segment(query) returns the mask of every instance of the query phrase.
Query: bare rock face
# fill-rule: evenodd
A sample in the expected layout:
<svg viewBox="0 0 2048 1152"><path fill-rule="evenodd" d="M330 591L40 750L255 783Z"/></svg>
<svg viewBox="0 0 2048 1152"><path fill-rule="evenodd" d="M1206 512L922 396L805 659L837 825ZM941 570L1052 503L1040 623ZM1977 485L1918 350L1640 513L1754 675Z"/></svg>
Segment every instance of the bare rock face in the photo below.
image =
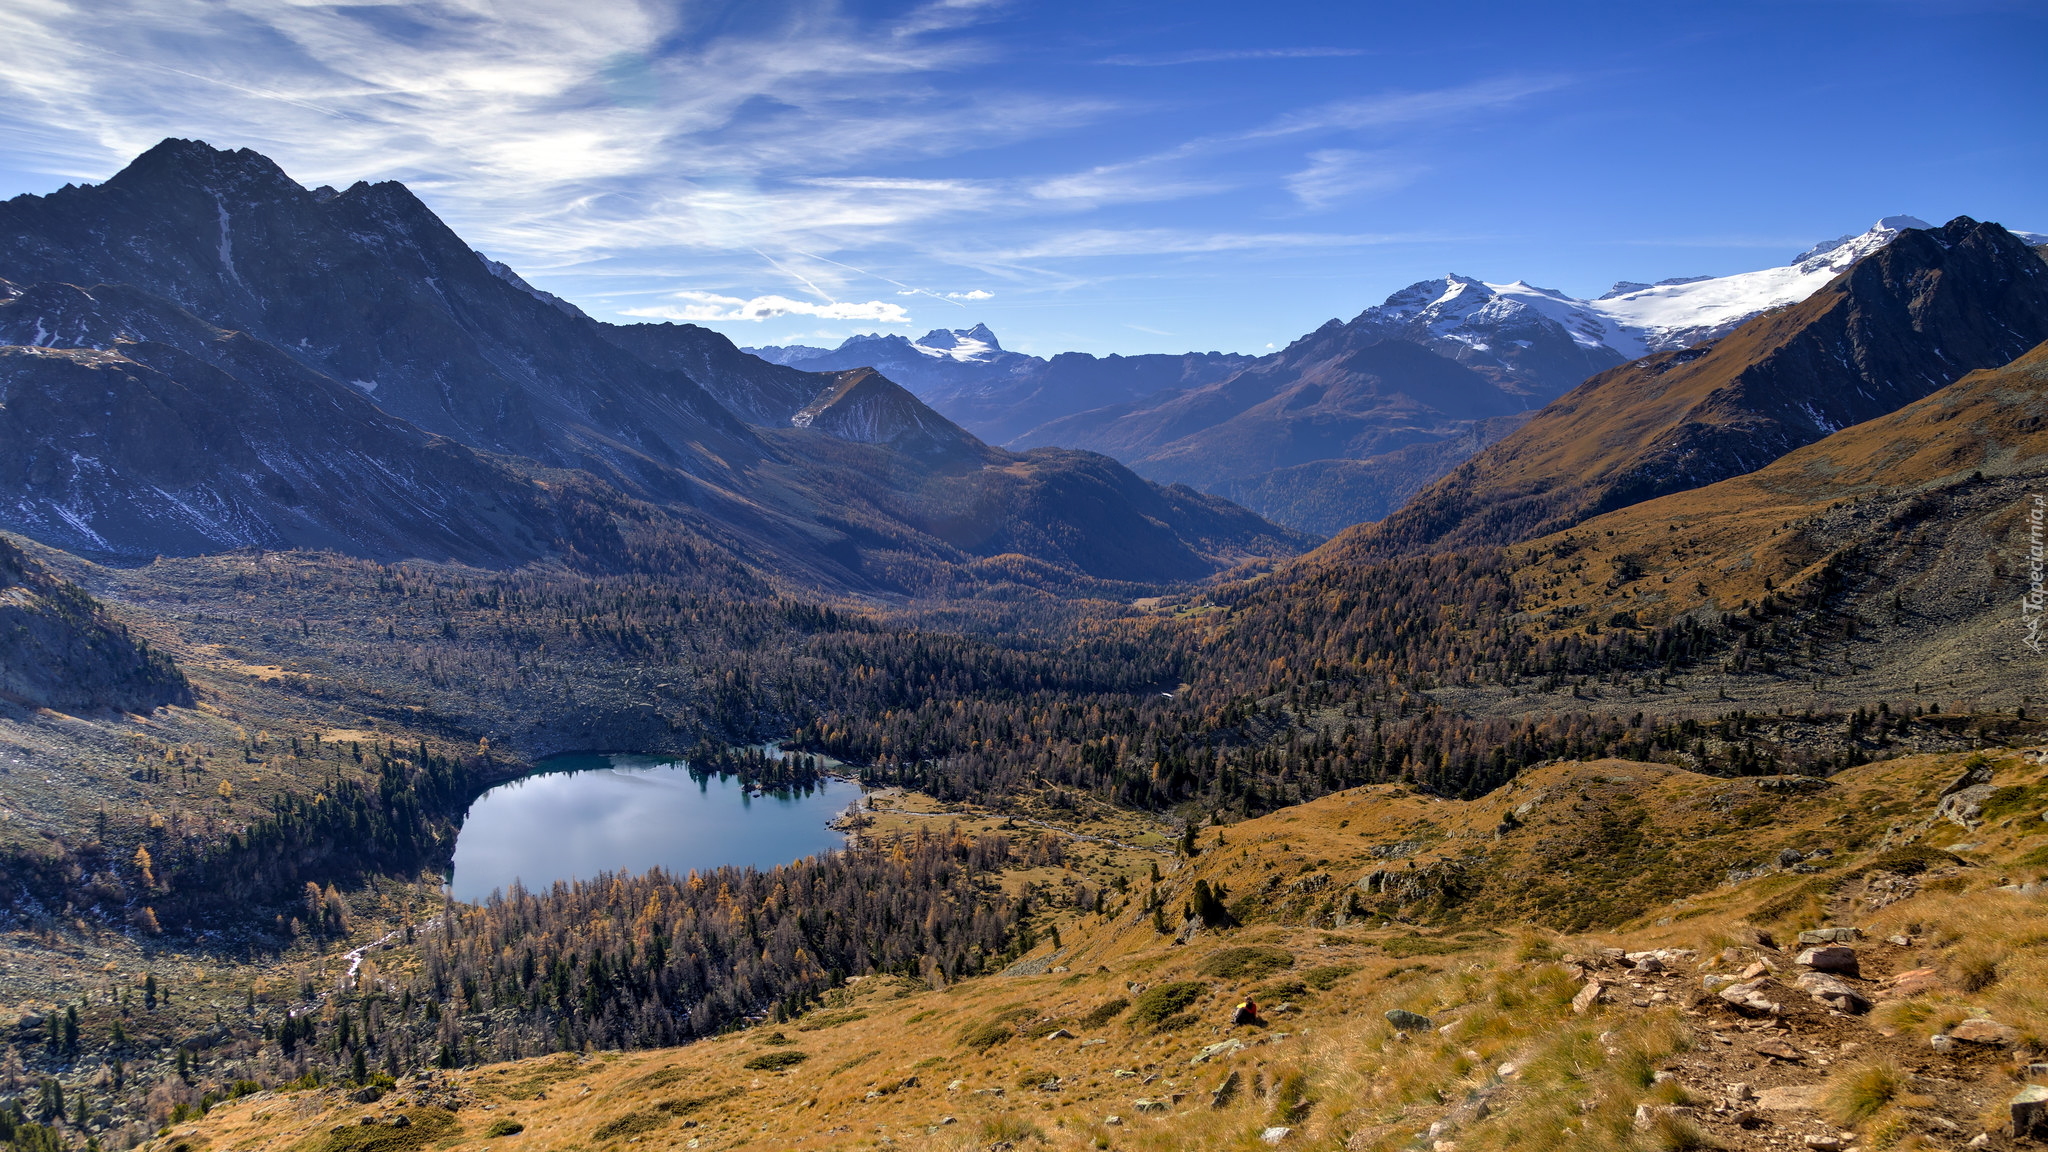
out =
<svg viewBox="0 0 2048 1152"><path fill-rule="evenodd" d="M922 459L977 465L989 454L985 445L929 408L914 395L872 369L863 368L837 373L810 402L790 418L792 426L813 429L856 443L886 445Z"/></svg>

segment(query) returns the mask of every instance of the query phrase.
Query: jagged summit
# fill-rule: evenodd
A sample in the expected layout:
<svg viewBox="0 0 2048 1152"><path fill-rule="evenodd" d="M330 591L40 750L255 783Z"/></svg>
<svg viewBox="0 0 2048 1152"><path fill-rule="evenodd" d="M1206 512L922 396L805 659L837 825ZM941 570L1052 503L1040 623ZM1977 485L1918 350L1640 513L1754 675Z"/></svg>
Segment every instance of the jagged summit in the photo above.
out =
<svg viewBox="0 0 2048 1152"><path fill-rule="evenodd" d="M986 479L966 530L932 533L924 504L952 499L930 488L941 464L950 481L990 450L885 380L837 399L812 415L816 436L790 426L825 381L743 355L721 336L689 325L602 325L473 249L400 182L358 182L341 191L304 189L261 154L175 139L152 148L111 181L0 202L0 395L0 458L28 464L0 478L0 524L97 558L123 563L236 548L315 548L500 566L566 553L598 567L625 561L621 527L685 540L714 531L726 547L832 585L875 580L858 565L861 548L886 548L945 566L999 537L1076 572L1129 532L1046 509L1040 522L1012 524L1022 502L999 494L1036 481L1007 473ZM1182 499L1156 540L1116 559L1116 579L1201 576L1236 558L1233 535L1271 529ZM1131 495L1173 503L1128 475L1117 513L1138 516ZM976 342L1007 358L984 326L951 334L962 352ZM1041 472L1099 471L1097 462L1047 461Z"/></svg>
<svg viewBox="0 0 2048 1152"><path fill-rule="evenodd" d="M142 188L169 182L197 183L214 187L255 184L280 189L287 187L303 191L272 159L251 149L218 149L199 139L167 138L141 154L104 183L103 187Z"/></svg>
<svg viewBox="0 0 2048 1152"><path fill-rule="evenodd" d="M978 323L969 329L934 330L912 343L912 347L928 355L948 358L963 362L984 362L1005 351L994 334L985 323Z"/></svg>

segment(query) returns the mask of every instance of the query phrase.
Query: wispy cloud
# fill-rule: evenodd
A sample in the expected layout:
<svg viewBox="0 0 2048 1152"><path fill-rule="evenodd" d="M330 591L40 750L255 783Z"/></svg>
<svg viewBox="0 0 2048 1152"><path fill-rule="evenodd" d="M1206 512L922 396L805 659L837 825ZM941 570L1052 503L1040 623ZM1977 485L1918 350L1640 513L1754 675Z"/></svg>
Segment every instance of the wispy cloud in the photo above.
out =
<svg viewBox="0 0 2048 1152"><path fill-rule="evenodd" d="M1296 47L1286 48L1224 50L1195 50L1172 53L1115 55L1099 59L1097 64L1136 67L1158 67L1199 63L1362 56L1368 54L1364 49L1336 47Z"/></svg>
<svg viewBox="0 0 2048 1152"><path fill-rule="evenodd" d="M1426 169L1420 164L1379 152L1338 149L1326 149L1308 153L1306 167L1287 176L1284 182L1290 193L1307 209L1319 210L1348 199L1372 192L1384 191L1410 183Z"/></svg>
<svg viewBox="0 0 2048 1152"><path fill-rule="evenodd" d="M1085 124L1113 107L1101 99L937 85L933 80L984 59L992 49L970 37L926 35L982 19L992 4L941 0L892 25L859 23L828 0L801 0L752 13L750 35L713 34L692 25L692 9L648 0L587 6L534 2L480 8L463 0L347 6L244 0L43 0L0 8L0 131L35 138L53 176L96 180L164 135L202 136L217 144L257 146L308 183L401 178L425 193L471 237L496 250L570 262L633 246L778 249L822 246L986 208L991 192L964 181L831 177L834 170L951 154Z"/></svg>
<svg viewBox="0 0 2048 1152"><path fill-rule="evenodd" d="M1244 130L1206 134L1140 157L1040 181L1030 189L1039 199L1096 205L1167 200L1214 193L1244 186L1250 174L1203 164L1216 158L1301 137L1337 134L1384 134L1392 130L1427 126L1506 109L1534 95L1563 86L1563 79L1512 77L1433 90L1396 92L1317 104L1281 115ZM1323 151L1322 169L1306 181L1310 196L1324 196L1323 203L1349 193L1337 190L1347 178L1355 183L1350 191L1366 191L1368 178L1387 188L1419 173L1419 167L1382 153L1373 176L1354 163L1348 176L1337 175L1342 150ZM1297 183L1300 172L1288 178L1290 192L1307 204ZM1311 171L1318 169L1312 155Z"/></svg>
<svg viewBox="0 0 2048 1152"><path fill-rule="evenodd" d="M963 263L1001 265L1043 260L1148 255L1179 255L1223 252L1315 248L1347 248L1419 242L1436 237L1400 233L1354 234L1315 232L1274 232L1248 233L1162 229L1082 229L1045 237L1018 247L976 253L958 252L949 254Z"/></svg>
<svg viewBox="0 0 2048 1152"><path fill-rule="evenodd" d="M1145 119L1165 106L1032 82L1030 70L1004 67L1016 50L984 25L1009 16L1003 0L916 0L877 16L833 0L784 0L725 8L642 0L570 7L555 0L433 0L332 4L303 0L17 0L0 8L0 150L17 171L33 168L61 180L98 181L165 135L260 149L306 184L403 179L469 240L575 299L638 317L756 321L780 315L900 325L916 307L953 309L1070 290L1080 281L1058 261L1355 246L1394 237L1190 228L1134 226L1115 209L1247 191L1315 211L1421 173L1399 133L1508 108L1558 81L1513 78L1290 107L1276 100L1179 139ZM1361 55L1361 48L1306 46L1185 51L1104 60L1132 67ZM1080 140L1090 160L1063 171L1052 158ZM999 164L974 159L1022 143Z"/></svg>
<svg viewBox="0 0 2048 1152"><path fill-rule="evenodd" d="M1553 76L1523 76L1499 78L1436 89L1396 92L1326 102L1282 115L1242 136L1246 139L1268 139L1334 131L1361 131L1425 125L1508 108L1531 97L1567 86L1569 79Z"/></svg>
<svg viewBox="0 0 2048 1152"><path fill-rule="evenodd" d="M794 315L836 320L863 320L889 324L909 323L909 313L900 305L883 301L815 303L772 294L746 299L699 291L681 291L672 296L683 303L624 309L621 314L634 317L686 321L761 321Z"/></svg>

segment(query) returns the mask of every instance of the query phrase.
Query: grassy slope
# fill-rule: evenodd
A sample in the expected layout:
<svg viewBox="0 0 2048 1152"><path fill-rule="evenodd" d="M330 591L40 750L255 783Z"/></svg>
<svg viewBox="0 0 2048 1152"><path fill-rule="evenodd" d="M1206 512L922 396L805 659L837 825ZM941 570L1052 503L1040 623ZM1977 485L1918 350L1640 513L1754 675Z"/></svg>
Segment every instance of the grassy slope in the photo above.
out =
<svg viewBox="0 0 2048 1152"><path fill-rule="evenodd" d="M1059 920L1065 947L1042 974L985 977L940 990L893 977L860 981L808 1016L672 1051L551 1057L412 1080L374 1106L351 1103L337 1091L266 1093L231 1104L157 1142L161 1149L346 1148L374 1136L392 1147L608 1149L639 1140L652 1147L1254 1148L1267 1125L1292 1126L1291 1147L1408 1148L1435 1123L1463 1149L1684 1147L1695 1133L1728 1148L1761 1148L1850 1125L1878 1148L1924 1133L1946 1146L1987 1128L2015 1079L2008 1050L1932 1051L1925 1037L1975 1012L2013 1026L2035 1050L2048 1041L2048 902L1997 885L2048 873L2048 771L2009 753L1995 763L1998 792L1973 828L1936 817L1936 796L1962 770L1962 756L1915 756L1851 769L1824 786L1784 789L1626 762L1550 765L1477 802L1440 801L1381 787L1352 791L1203 835L1203 854L1163 878L1166 906L1178 909L1196 879L1224 885L1245 926L1199 931L1183 946L1156 932L1141 903ZM1863 990L1878 998L1883 976L1926 965L1938 970L1938 987L1861 1017L1835 1016L1788 987L1784 1020L1746 1019L1700 991L1699 973L1734 973L1759 960L1792 974L1791 950L1759 946L1753 929L1789 934L1824 922L1862 926ZM1370 903L1333 923L1358 877L1378 869L1418 873L1477 852L1487 857L1456 897ZM1202 985L1186 1013L1161 1030L1094 1009L1184 980ZM1695 949L1668 977L1599 966L1599 947ZM1956 850L1964 861L1900 878L1869 867L1882 852L1913 844ZM1562 955L1578 956L1610 989L1607 1002L1580 1016L1568 1003L1580 987ZM1249 987L1271 1009L1269 1029L1229 1029L1227 1009ZM1758 1127L1738 1126L1727 1086L1740 1080L1766 1096ZM1689 1101L1697 1117L1637 1129L1636 1106ZM1381 1015L1400 1007L1449 1027L1402 1039ZM1835 1114L1825 1095L1854 1078L1872 1115ZM1778 848L1833 853L1791 869L1775 862ZM1196 1064L1202 1049L1235 1036L1245 1047ZM1579 935L1528 922L1531 915L1587 925ZM424 1120L412 1131L377 1123L403 1111ZM1795 1061L1758 1053L1774 1041L1790 1043ZM1214 1108L1211 1094L1235 1075L1236 1095ZM1761 874L1724 885L1726 869L1755 866ZM421 1104L460 1103L451 1124ZM1525 806L1519 827L1498 831L1503 812ZM523 1125L519 1136L487 1136L499 1120Z"/></svg>
<svg viewBox="0 0 2048 1152"><path fill-rule="evenodd" d="M1809 649L1813 672L1826 673L1835 691L1898 691L1907 679L1940 685L1954 678L1970 692L2014 688L2012 661L2021 657L2017 604L2025 552L2025 498L2041 488L2048 446L2048 348L2039 348L2004 368L1977 372L1888 416L1850 427L1753 473L1619 510L1518 548L1525 605L1539 630L1571 630L1625 611L1652 628L1688 613L1741 612L1777 596L1818 586L1838 574L1858 627L1853 637L1843 622ZM1633 559L1642 575L1626 579L1624 557Z"/></svg>

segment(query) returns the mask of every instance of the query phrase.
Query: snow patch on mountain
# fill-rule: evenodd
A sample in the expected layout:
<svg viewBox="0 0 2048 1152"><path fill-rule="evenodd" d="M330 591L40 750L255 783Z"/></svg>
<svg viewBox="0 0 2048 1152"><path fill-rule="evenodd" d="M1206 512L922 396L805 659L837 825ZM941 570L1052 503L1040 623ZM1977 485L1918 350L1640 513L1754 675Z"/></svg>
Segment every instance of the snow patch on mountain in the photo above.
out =
<svg viewBox="0 0 2048 1152"><path fill-rule="evenodd" d="M1649 284L1623 281L1597 299L1584 300L1524 282L1490 283L1454 274L1408 286L1366 316L1406 327L1425 326L1433 338L1459 343L1478 351L1490 351L1514 326L1540 319L1558 327L1582 348L1607 347L1627 359L1711 340L1766 310L1802 301L1867 254L1884 247L1906 229L1931 227L1912 216L1887 216L1862 233L1848 235L1814 246L1786 265L1720 277L1680 277Z"/></svg>
<svg viewBox="0 0 2048 1152"><path fill-rule="evenodd" d="M984 363L994 360L1003 350L994 334L985 323L979 323L970 329L948 330L934 330L910 344L912 348L927 356L967 363Z"/></svg>
<svg viewBox="0 0 2048 1152"><path fill-rule="evenodd" d="M1862 234L1847 235L1812 247L1787 265L1732 275L1656 285L1586 303L1621 331L1626 342L1612 345L1632 358L1648 352L1686 346L1718 335L1762 312L1804 300L1861 258L1886 246L1904 230L1932 227L1915 216L1886 216Z"/></svg>

